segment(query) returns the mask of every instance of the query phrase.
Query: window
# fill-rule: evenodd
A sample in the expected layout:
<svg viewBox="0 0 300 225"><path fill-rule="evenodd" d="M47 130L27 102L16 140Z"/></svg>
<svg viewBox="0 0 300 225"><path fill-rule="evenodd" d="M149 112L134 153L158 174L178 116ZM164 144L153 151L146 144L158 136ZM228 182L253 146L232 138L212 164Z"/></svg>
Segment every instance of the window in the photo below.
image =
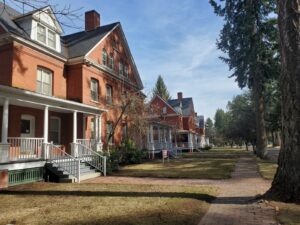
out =
<svg viewBox="0 0 300 225"><path fill-rule="evenodd" d="M22 119L21 122L21 133L24 134L29 134L30 132L30 120Z"/></svg>
<svg viewBox="0 0 300 225"><path fill-rule="evenodd" d="M123 66L122 62L119 62L119 75L122 76L123 76Z"/></svg>
<svg viewBox="0 0 300 225"><path fill-rule="evenodd" d="M109 59L109 67L112 69L114 69L114 61L113 54L110 54Z"/></svg>
<svg viewBox="0 0 300 225"><path fill-rule="evenodd" d="M112 86L108 85L106 85L106 100L107 104L111 104L110 105L113 103L112 94Z"/></svg>
<svg viewBox="0 0 300 225"><path fill-rule="evenodd" d="M46 44L46 27L43 26L39 24L37 26L37 40L45 44Z"/></svg>
<svg viewBox="0 0 300 225"><path fill-rule="evenodd" d="M93 78L91 80L91 98L93 101L97 101L98 103L99 97L99 95L98 97L99 93L98 90L99 84L98 80L97 80Z"/></svg>
<svg viewBox="0 0 300 225"><path fill-rule="evenodd" d="M37 77L37 92L46 95L52 95L52 72L46 69L42 68L38 68Z"/></svg>
<svg viewBox="0 0 300 225"><path fill-rule="evenodd" d="M106 135L108 140L108 144L113 144L114 142L113 134L111 138L108 137L110 136L113 129L113 125L112 122L107 122L106 127Z"/></svg>
<svg viewBox="0 0 300 225"><path fill-rule="evenodd" d="M55 144L60 144L60 133L61 123L61 119L57 117L52 117L50 118L49 129L49 140L53 142Z"/></svg>
<svg viewBox="0 0 300 225"><path fill-rule="evenodd" d="M56 36L55 32L54 32L50 30L48 30L48 46L55 49L56 47Z"/></svg>
<svg viewBox="0 0 300 225"><path fill-rule="evenodd" d="M102 52L102 63L103 65L107 65L107 53L105 49L103 49Z"/></svg>
<svg viewBox="0 0 300 225"><path fill-rule="evenodd" d="M94 139L95 139L95 119L93 118L91 118L90 129L91 133L91 137L89 138Z"/></svg>
<svg viewBox="0 0 300 225"><path fill-rule="evenodd" d="M124 70L124 74L127 79L129 76L129 72L128 67L129 66L125 65Z"/></svg>
<svg viewBox="0 0 300 225"><path fill-rule="evenodd" d="M167 114L167 107L163 107L163 114Z"/></svg>

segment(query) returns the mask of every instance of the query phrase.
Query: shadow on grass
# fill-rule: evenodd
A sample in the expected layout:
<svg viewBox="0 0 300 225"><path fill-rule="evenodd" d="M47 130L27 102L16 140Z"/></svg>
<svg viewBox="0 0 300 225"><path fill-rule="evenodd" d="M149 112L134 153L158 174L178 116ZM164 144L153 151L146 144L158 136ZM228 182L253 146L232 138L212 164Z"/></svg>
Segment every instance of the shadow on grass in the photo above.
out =
<svg viewBox="0 0 300 225"><path fill-rule="evenodd" d="M195 193L171 192L120 192L98 191L58 191L54 190L44 191L35 191L29 190L19 191L9 190L5 190L0 192L0 196L3 195L17 195L24 196L28 195L37 196L78 196L95 197L99 196L104 197L149 197L172 198L189 198L193 199L200 200L210 203L211 202L215 199L215 196L209 195L210 194Z"/></svg>

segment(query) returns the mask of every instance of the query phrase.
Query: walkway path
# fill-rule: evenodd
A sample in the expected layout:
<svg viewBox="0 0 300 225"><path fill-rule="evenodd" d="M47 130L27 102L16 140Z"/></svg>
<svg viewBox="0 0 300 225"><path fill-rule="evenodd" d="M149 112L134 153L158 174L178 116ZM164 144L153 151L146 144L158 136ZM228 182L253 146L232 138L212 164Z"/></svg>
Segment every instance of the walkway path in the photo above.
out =
<svg viewBox="0 0 300 225"><path fill-rule="evenodd" d="M210 185L218 187L220 189L220 193L215 201L211 205L207 213L200 222L199 225L277 225L275 218L275 213L274 209L268 206L263 202L255 201L255 197L260 194L263 194L270 186L270 181L262 179L258 171L258 168L254 158L250 157L241 157L236 164L235 170L232 174L232 178L228 180L212 180L190 179L179 179L157 178L146 178L124 177L109 176L96 178L84 181L83 182L89 183L134 184L145 184L180 185Z"/></svg>
<svg viewBox="0 0 300 225"><path fill-rule="evenodd" d="M255 196L259 194L263 194L270 186L270 182L263 180L259 174L255 159L249 157L245 158L240 158L237 163L234 171L230 180L224 181L217 185L220 189L220 193L216 200L211 205L207 213L200 222L199 225L255 225L273 225L277 224L275 221L275 213L274 209L268 206L263 202L260 203L254 200Z"/></svg>

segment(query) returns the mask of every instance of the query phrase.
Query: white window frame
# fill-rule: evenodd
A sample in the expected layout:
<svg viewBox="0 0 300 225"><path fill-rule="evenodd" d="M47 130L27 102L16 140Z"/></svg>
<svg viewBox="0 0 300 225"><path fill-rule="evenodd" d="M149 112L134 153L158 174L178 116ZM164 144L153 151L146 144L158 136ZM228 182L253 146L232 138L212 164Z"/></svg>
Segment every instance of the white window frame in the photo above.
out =
<svg viewBox="0 0 300 225"><path fill-rule="evenodd" d="M105 48L103 48L102 51L102 64L106 66L107 66L107 52Z"/></svg>
<svg viewBox="0 0 300 225"><path fill-rule="evenodd" d="M113 87L111 85L107 84L106 87L106 103L110 105L112 105L113 101ZM108 89L110 89L110 95L107 94L109 94Z"/></svg>
<svg viewBox="0 0 300 225"><path fill-rule="evenodd" d="M47 38L48 42L48 46L51 48L56 49L56 33L53 31L49 29L48 30L48 35ZM53 40L50 39L50 35L49 34L53 34ZM53 46L49 44L52 42L53 42Z"/></svg>
<svg viewBox="0 0 300 225"><path fill-rule="evenodd" d="M93 78L92 77L90 83L91 85L90 90L91 96L91 100L97 102L99 102L99 81L97 79ZM93 86L94 87L96 87L96 90L93 90ZM93 84L97 84L94 86L93 85Z"/></svg>
<svg viewBox="0 0 300 225"><path fill-rule="evenodd" d="M124 74L124 66L122 62L119 62L119 76L123 76Z"/></svg>
<svg viewBox="0 0 300 225"><path fill-rule="evenodd" d="M54 95L53 94L53 75L52 71L49 70L41 67L38 67L37 72L37 77L36 84L37 82L36 92L42 94L50 96ZM46 93L44 89L45 89L44 85L49 85L49 92L51 93ZM45 79L44 75L49 75L49 83L45 82L46 78ZM41 75L41 80L39 80L39 72ZM38 86L40 83L40 89L42 90L38 90Z"/></svg>
<svg viewBox="0 0 300 225"><path fill-rule="evenodd" d="M114 70L114 59L113 54L110 54L109 57L109 65L110 69Z"/></svg>
<svg viewBox="0 0 300 225"><path fill-rule="evenodd" d="M124 68L124 75L127 79L129 76L129 69L127 65L125 65Z"/></svg>
<svg viewBox="0 0 300 225"><path fill-rule="evenodd" d="M38 41L46 45L47 45L47 31L46 27L38 23L37 26L37 41ZM44 34L43 34L39 32L39 28L45 29L44 30ZM39 37L41 37L42 35L44 40L40 40Z"/></svg>
<svg viewBox="0 0 300 225"><path fill-rule="evenodd" d="M36 40L46 46L55 50L57 50L57 36L56 32L45 26L40 23L37 23L37 26L36 31L37 35ZM39 27L43 28L45 31L44 35L45 37L45 41L41 40L39 40ZM51 46L49 43L49 33L52 33L54 37L54 39L52 41L54 42L54 46Z"/></svg>

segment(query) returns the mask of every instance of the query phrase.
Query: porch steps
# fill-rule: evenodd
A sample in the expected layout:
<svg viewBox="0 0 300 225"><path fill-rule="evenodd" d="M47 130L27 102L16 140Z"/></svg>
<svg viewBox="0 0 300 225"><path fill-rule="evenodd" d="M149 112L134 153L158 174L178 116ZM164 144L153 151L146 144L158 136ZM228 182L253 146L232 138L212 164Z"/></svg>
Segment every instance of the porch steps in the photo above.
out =
<svg viewBox="0 0 300 225"><path fill-rule="evenodd" d="M47 165L46 163L46 168L50 171L57 176L57 177L56 181L60 183L71 183L75 182L75 178L68 173L68 172L63 170L63 169L57 167L53 164L52 163L48 163ZM97 177L101 176L101 173L96 170L89 165L83 162L81 162L80 165L80 179L81 181Z"/></svg>

